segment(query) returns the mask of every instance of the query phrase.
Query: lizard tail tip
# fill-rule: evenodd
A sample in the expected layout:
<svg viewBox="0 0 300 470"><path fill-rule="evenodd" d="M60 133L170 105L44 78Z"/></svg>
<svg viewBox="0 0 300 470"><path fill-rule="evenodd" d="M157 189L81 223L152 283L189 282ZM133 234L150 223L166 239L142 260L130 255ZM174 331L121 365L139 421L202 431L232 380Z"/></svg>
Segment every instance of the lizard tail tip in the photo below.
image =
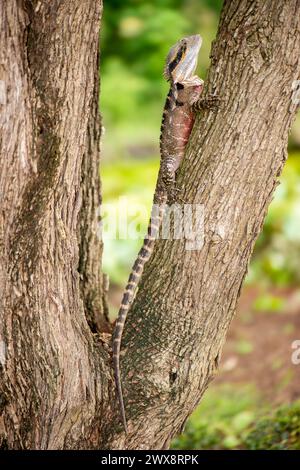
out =
<svg viewBox="0 0 300 470"><path fill-rule="evenodd" d="M125 417L125 415L122 416L122 421L124 429L126 435L128 435L128 432L127 421Z"/></svg>

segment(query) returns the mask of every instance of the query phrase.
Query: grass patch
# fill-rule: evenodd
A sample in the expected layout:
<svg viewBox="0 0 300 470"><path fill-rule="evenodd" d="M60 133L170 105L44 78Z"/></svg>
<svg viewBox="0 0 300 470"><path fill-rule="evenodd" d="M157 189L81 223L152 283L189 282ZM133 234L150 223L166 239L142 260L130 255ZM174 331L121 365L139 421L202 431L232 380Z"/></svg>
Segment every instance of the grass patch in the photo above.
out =
<svg viewBox="0 0 300 470"><path fill-rule="evenodd" d="M262 404L256 391L250 386L237 387L227 386L219 386L213 390L209 390L198 407L188 420L184 433L173 440L172 448L180 450L200 450L211 449L215 450L226 449L243 449L256 450L260 449L273 450L300 450L300 401L280 407L273 413L266 404Z"/></svg>

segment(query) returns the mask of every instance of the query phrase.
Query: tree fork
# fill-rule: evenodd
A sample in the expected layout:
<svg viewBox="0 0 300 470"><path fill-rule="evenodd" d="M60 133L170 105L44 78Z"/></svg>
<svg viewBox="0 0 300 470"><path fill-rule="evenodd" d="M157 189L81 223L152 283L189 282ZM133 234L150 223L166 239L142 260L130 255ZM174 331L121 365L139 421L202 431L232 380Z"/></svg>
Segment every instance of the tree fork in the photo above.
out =
<svg viewBox="0 0 300 470"><path fill-rule="evenodd" d="M92 0L54 0L50 2L13 0L0 3L1 63L0 67L1 103L0 239L1 243L0 280L1 302L0 344L0 441L5 448L50 449L87 448L166 449L199 401L215 372L251 254L285 159L288 133L297 108L292 99L292 84L300 75L300 28L299 1L232 0L224 2L218 34L212 49L212 62L206 86L206 94L217 93L223 102L218 112L204 111L197 120L178 181L185 202L203 204L205 212L205 242L202 251L186 251L184 240L158 241L155 252L144 273L140 287L125 327L121 365L129 433L127 437L123 434L114 388L109 345L103 344L97 332L109 329L105 314L103 284L99 269L102 246L95 233L100 199L98 173L100 126L98 111L98 44L102 2Z"/></svg>

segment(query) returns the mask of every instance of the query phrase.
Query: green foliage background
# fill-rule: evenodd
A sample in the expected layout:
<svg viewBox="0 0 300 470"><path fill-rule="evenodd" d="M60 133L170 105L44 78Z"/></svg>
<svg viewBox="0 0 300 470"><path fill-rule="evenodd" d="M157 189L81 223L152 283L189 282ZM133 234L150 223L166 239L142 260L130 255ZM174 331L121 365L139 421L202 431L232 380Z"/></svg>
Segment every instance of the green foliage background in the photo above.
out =
<svg viewBox="0 0 300 470"><path fill-rule="evenodd" d="M200 32L204 40L199 59L199 75L205 79L208 66L211 43L216 34L222 0L110 0L105 2L101 46L101 110L106 131L103 139L101 176L103 184L104 203L116 208L120 197L126 196L131 205L142 204L150 210L159 161L158 143L161 115L168 86L162 77L165 56L169 49L180 37ZM263 232L259 238L246 282L250 285L259 286L259 295L254 299L253 307L256 312L283 312L285 303L283 298L270 292L270 287L300 288L300 262L300 125L299 118L294 127L291 139L289 157L268 214ZM252 448L276 448L281 445L271 430L272 417L247 436L262 409L255 391L249 389L246 396L236 386L225 393L215 391L206 397L189 422L185 434L173 444L177 448L235 448L241 446ZM115 287L123 286L146 229L148 214L144 213L139 216L141 238L136 240L125 239L105 240L104 267ZM241 354L249 352L253 346L243 342ZM293 418L296 423L290 425L295 433L299 432L299 422ZM285 428L285 440L283 446L289 446ZM299 411L299 405L295 405L296 415ZM275 416L275 422L283 421ZM269 413L267 405L263 412ZM269 438L263 437L267 431ZM116 312L116 305L111 308Z"/></svg>

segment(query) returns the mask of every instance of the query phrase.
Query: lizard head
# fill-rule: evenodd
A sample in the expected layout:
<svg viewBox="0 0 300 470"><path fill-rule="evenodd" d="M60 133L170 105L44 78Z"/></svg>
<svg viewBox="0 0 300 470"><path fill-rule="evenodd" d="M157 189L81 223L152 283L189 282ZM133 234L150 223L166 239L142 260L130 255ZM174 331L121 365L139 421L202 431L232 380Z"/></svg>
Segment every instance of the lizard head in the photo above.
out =
<svg viewBox="0 0 300 470"><path fill-rule="evenodd" d="M175 83L184 81L190 79L194 74L197 66L198 54L202 43L202 39L200 35L193 35L188 37L187 37L180 40L171 48L167 57L164 70L164 77L169 81Z"/></svg>

